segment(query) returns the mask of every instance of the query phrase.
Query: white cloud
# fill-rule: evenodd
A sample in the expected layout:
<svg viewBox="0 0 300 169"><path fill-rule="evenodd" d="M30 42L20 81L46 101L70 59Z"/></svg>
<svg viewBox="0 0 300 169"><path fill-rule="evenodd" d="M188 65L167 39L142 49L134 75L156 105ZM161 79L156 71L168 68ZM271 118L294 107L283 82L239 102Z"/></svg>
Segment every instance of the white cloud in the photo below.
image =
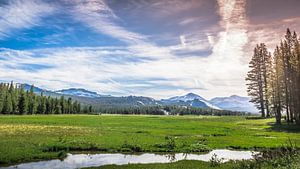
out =
<svg viewBox="0 0 300 169"><path fill-rule="evenodd" d="M114 22L119 19L114 13L107 5L104 0L88 0L84 1L78 0L74 0L76 1L67 1L67 2L72 4L74 6L73 7L70 12L73 17L77 20L86 24L86 25L103 34L109 35L115 38L128 43L133 44L143 43L144 40L146 40L146 37L140 34L133 32L129 31L118 25Z"/></svg>
<svg viewBox="0 0 300 169"><path fill-rule="evenodd" d="M186 40L184 35L181 35L180 38L181 45L184 47L186 46Z"/></svg>
<svg viewBox="0 0 300 169"><path fill-rule="evenodd" d="M124 42L128 45L117 47L63 48L43 49L35 50L19 51L3 49L0 55L5 54L10 60L1 61L0 68L0 75L1 79L9 81L15 79L25 82L31 83L51 89L56 89L72 87L83 87L103 93L119 93L123 95L133 94L138 95L151 96L157 98L162 98L184 93L189 92L195 92L209 98L216 96L224 96L234 94L245 95L244 77L247 70L247 64L242 62L244 54L244 46L248 43L247 26L247 19L245 16L245 1L241 0L219 1L221 19L220 24L224 30L216 36L205 32L196 37L194 33L178 35L178 45L160 47L150 42L146 35L141 34L130 31L118 24L121 19L102 1L91 0L83 1L76 0L72 1L64 1L73 5L66 13L70 12L74 18L90 27L100 33L105 34ZM182 50L187 52L202 51L207 51L212 49L212 55L205 57L199 57L199 55L190 55L190 57L181 57L176 55L176 51ZM42 69L32 72L17 67L21 64L31 64L50 65L50 68ZM160 78L165 80L148 80L148 79ZM127 79L133 79L133 83L126 82ZM143 82L134 83L134 80L139 80ZM130 59L141 59L136 61ZM16 68L6 68L11 66Z"/></svg>
<svg viewBox="0 0 300 169"><path fill-rule="evenodd" d="M53 90L62 88L75 87L84 87L88 89L97 91L101 93L118 93L124 95L128 95L132 94L137 95L151 96L157 98L162 98L177 94L182 94L186 92L192 91L203 94L206 96L212 96L216 94L207 85L217 76L214 72L217 70L210 71L206 65L209 61L197 57L187 58L163 58L156 60L145 61L133 63L121 64L116 62L106 62L109 57L117 55L121 53L124 57L135 54L129 48L117 49L110 47L108 48L67 48L45 49L26 51L2 50L1 55L5 52L7 56L13 56L8 60L1 62L0 69L0 76L2 80L10 81L11 79L15 79L21 82L34 83L39 86L42 86ZM17 67L17 65L24 64L31 64L50 65L52 67L45 69L38 69L34 72L29 71ZM147 88L147 79L159 78L166 80L152 80ZM130 79L134 79L130 85L125 82ZM204 93L202 90L206 88L211 91ZM17 68L13 68L7 69L7 65ZM139 83L134 81L139 79ZM162 89L159 87L165 87ZM229 76L224 77L225 79ZM140 90L142 88L145 90Z"/></svg>
<svg viewBox="0 0 300 169"><path fill-rule="evenodd" d="M2 39L11 35L12 30L19 29L24 29L32 27L38 25L41 18L42 17L47 15L53 12L54 11L54 7L48 4L41 1L29 0L12 0L6 2L8 3L1 6L0 7L0 17L1 15L0 24L0 39Z"/></svg>
<svg viewBox="0 0 300 169"><path fill-rule="evenodd" d="M215 38L209 37L209 41L213 44L213 52L209 58L207 66L208 71L211 75L216 77L209 82L211 90L215 89L217 94L218 91L222 96L225 91L229 91L233 94L234 93L244 95L246 94L245 83L245 76L247 72L248 68L247 63L243 62L244 58L246 54L244 50L245 45L248 43L247 24L248 22L246 16L246 0L218 0L219 10L219 14L221 17L220 25L223 27L223 31L219 32L217 41ZM209 72L213 72L212 74Z"/></svg>
<svg viewBox="0 0 300 169"><path fill-rule="evenodd" d="M201 18L195 17L189 17L191 18L186 18L179 22L179 25L184 25L182 26L188 25L195 22Z"/></svg>

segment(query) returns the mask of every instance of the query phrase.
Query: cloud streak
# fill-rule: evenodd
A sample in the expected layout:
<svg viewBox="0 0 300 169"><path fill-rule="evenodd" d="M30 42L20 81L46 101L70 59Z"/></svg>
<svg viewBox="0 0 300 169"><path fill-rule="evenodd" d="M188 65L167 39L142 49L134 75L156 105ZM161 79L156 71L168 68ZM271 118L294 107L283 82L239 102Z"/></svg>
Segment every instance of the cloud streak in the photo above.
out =
<svg viewBox="0 0 300 169"><path fill-rule="evenodd" d="M144 40L146 40L146 37L140 34L129 31L120 26L117 25L114 20L118 20L119 19L109 7L103 0L88 0L84 1L78 0L74 0L76 1L66 1L69 3L74 7L71 9L71 13L75 19L81 22L83 22L93 29L100 32L101 33L109 35L115 38L130 44L134 44L143 43Z"/></svg>
<svg viewBox="0 0 300 169"><path fill-rule="evenodd" d="M9 37L13 37L14 33L24 39L17 31L31 29L27 37L32 33L37 41L43 44L40 48L29 48L22 50L16 50L8 48L0 48L0 79L7 81L14 80L20 82L34 83L39 86L54 90L71 87L82 87L105 94L128 95L140 95L161 98L193 92L200 94L208 98L216 96L226 96L234 94L246 95L244 78L248 69L247 65L252 53L252 44L261 41L267 41L271 43L272 36L276 34L282 27L282 23L300 27L298 18L289 18L276 22L252 25L247 14L247 0L235 0L201 1L197 0L185 2L177 0L171 1L117 1L91 0L58 0L54 1L32 0L25 1L13 0L6 4L1 4L0 39L4 43L13 43L19 41L4 41ZM38 33L45 30L34 29L38 26L57 27L64 31L48 34L40 38ZM71 19L60 25L42 25L49 22L42 21L46 17L58 24L64 19ZM64 33L75 36L80 33L79 43L73 43L72 38L65 38ZM205 7L213 5L212 12L203 16L197 12L205 10L210 11ZM44 42L51 41L57 45L64 44L60 47L51 48ZM104 46L96 45L98 41L103 41ZM213 15L217 15L210 19L202 20ZM90 45L85 45L87 38ZM164 44L160 41L169 41ZM49 16L56 14L54 18Z"/></svg>
<svg viewBox="0 0 300 169"><path fill-rule="evenodd" d="M18 0L12 0L6 2L8 3L0 6L0 39L6 38L10 36L12 32L12 31L20 29L27 29L38 25L42 17L46 16L52 13L54 10L53 6L49 5L49 4L42 1L28 0L24 1Z"/></svg>
<svg viewBox="0 0 300 169"><path fill-rule="evenodd" d="M235 58L230 58L230 54L236 54L241 55L241 49L244 42L237 44L232 41L234 34L241 30L236 28L232 19L227 20L227 17L232 18L236 15L236 8L243 8L238 5L234 6L232 10L226 10L220 15L224 15L221 25L225 23L225 31L220 33L215 39L208 34L200 34L200 37L193 34L185 34L181 35L181 43L175 45L160 47L150 42L147 36L137 33L132 32L116 23L120 20L108 6L102 1L89 0L87 1L67 1L71 15L77 20L84 23L94 30L125 42L128 45L116 47L89 47L85 48L79 47L59 48L20 51L3 49L1 53L7 55L12 60L2 62L1 69L1 73L9 68L8 73L0 75L5 80L15 79L15 75L18 74L19 80L32 79L32 83L41 84L47 88L54 89L83 86L89 89L104 93L119 93L125 95L132 94L150 96L157 98L165 97L177 94L183 94L191 91L199 93L209 97L222 93L222 95L233 94L228 92L240 93L239 86L240 79L234 79L231 75L236 74L234 77L240 77L240 73L229 65L236 64L241 65ZM212 48L213 53L206 57L201 57L193 52L206 51ZM22 65L28 65L31 64L39 65L34 72L27 69L23 69ZM226 55L221 50L228 52L237 51L238 53L230 53ZM158 77L165 80L148 81ZM187 53L187 57L181 57L182 52ZM224 92L224 86L226 86L228 93ZM129 84L127 79L133 79Z"/></svg>

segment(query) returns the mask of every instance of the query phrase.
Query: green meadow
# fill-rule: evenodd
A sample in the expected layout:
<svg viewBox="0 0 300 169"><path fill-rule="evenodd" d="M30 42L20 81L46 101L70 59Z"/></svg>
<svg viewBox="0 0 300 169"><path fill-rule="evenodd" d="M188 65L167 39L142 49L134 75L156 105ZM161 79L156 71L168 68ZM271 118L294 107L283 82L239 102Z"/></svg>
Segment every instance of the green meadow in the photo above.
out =
<svg viewBox="0 0 300 169"><path fill-rule="evenodd" d="M298 146L300 145L300 129L295 126L285 124L281 126L276 126L273 119L246 119L246 117L230 116L151 116L141 115L137 116L131 115L39 115L11 116L0 116L0 159L1 165L6 165L24 162L58 158L63 158L67 152L89 151L96 152L125 152L129 153L140 152L192 152L197 153L219 148L238 149L269 149L281 147L285 145L290 140ZM181 165L190 162L178 162L170 165Z"/></svg>

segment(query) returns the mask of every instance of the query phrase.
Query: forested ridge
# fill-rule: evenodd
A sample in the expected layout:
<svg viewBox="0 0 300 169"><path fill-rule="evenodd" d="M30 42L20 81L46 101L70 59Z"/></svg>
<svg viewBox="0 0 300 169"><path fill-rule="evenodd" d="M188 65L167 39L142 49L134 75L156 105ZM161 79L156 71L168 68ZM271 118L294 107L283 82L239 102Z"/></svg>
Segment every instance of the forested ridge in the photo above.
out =
<svg viewBox="0 0 300 169"><path fill-rule="evenodd" d="M300 40L296 32L292 32L288 28L284 37L276 47L272 55L268 50L264 43L259 44L255 47L253 56L249 64L250 70L247 75L248 87L248 93L252 98L252 102L256 104L256 107L260 110L262 117L266 117L275 116L277 124L280 124L283 116L288 123L296 123L300 126Z"/></svg>
<svg viewBox="0 0 300 169"><path fill-rule="evenodd" d="M30 114L65 114L84 113L88 113L92 112L92 107L87 105L83 106L77 101L74 101L70 98L65 98L62 96L59 98L55 98L48 96L44 96L42 92L40 96L33 92L34 85L31 86L30 90L25 91L22 85L17 85L12 82L10 83L0 83L0 113L5 114L17 114L21 115Z"/></svg>
<svg viewBox="0 0 300 169"><path fill-rule="evenodd" d="M51 96L47 96L43 95L43 91L40 95L34 93L34 86L32 85L29 90L25 90L22 84L17 85L12 82L10 83L0 83L0 114L16 114L20 115L33 114L77 114L81 113L98 114L138 114L161 115L213 115L217 116L228 115L250 115L249 113L236 111L224 110L220 110L208 108L198 108L186 106L170 105L142 106L126 106L122 105L116 106L108 106L98 105L92 106L88 104L82 103L79 101L70 97L66 99L63 95L59 97Z"/></svg>

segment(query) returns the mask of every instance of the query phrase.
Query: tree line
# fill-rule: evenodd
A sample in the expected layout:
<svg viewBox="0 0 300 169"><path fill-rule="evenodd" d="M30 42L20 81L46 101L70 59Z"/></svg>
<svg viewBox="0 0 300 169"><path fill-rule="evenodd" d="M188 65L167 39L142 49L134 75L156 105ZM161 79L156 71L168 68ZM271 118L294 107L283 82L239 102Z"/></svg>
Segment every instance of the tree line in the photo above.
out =
<svg viewBox="0 0 300 169"><path fill-rule="evenodd" d="M91 113L94 109L90 106L82 106L78 101L74 101L70 98L65 99L63 95L59 98L55 98L48 96L44 96L42 92L40 96L34 93L34 85L31 86L30 90L25 91L22 85L17 85L12 82L10 83L0 83L0 114L16 114L20 115L31 114L64 114L87 113Z"/></svg>
<svg viewBox="0 0 300 169"><path fill-rule="evenodd" d="M276 47L272 55L268 50L264 43L258 44L254 49L254 53L249 64L250 70L247 75L246 80L248 81L247 85L248 89L247 88L248 95L252 98L251 100L261 112L262 117L276 116L276 123L280 124L283 116L288 123L294 123L300 125L300 40L295 31L292 33L288 28L285 35L285 36Z"/></svg>
<svg viewBox="0 0 300 169"><path fill-rule="evenodd" d="M239 111L223 110L214 109L208 108L201 108L189 106L183 106L171 105L169 106L164 106L164 108L163 109L170 113L168 114L171 115L200 115L219 116L250 116L251 114L251 113Z"/></svg>
<svg viewBox="0 0 300 169"><path fill-rule="evenodd" d="M97 108L96 109L93 113L108 114L133 114L137 115L141 114L154 115L202 115L223 116L243 116L250 115L249 113L243 112L234 111L226 110L219 110L207 108L199 108L186 106L170 105L158 105L154 106L135 106L127 107L129 106L123 107L117 107L115 106L111 107L107 107Z"/></svg>

